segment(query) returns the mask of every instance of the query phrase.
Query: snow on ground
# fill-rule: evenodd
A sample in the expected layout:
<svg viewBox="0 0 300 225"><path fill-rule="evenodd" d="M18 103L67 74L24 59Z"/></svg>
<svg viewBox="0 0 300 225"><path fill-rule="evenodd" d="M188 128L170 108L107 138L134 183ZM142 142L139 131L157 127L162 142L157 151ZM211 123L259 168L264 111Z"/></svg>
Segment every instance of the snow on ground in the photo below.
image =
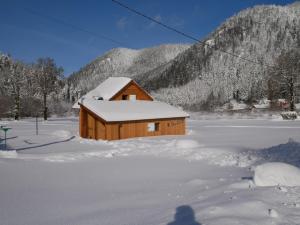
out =
<svg viewBox="0 0 300 225"><path fill-rule="evenodd" d="M258 104L254 104L254 107L257 109L268 109L270 106L270 100L266 99L263 99L259 100Z"/></svg>
<svg viewBox="0 0 300 225"><path fill-rule="evenodd" d="M0 153L0 176L1 180L0 193L0 224L18 225L39 224L47 225L60 224L142 225L166 225L170 223L184 225L197 221L200 225L267 224L300 224L300 187L286 187L282 186L260 187L253 182L253 169L270 162L283 162L300 167L300 121L287 121L267 119L251 120L224 119L220 120L188 120L187 136L172 136L141 138L109 142L88 140L78 137L78 118L53 118L46 122L39 122L39 135L35 135L35 124L33 119L16 122L7 120L7 126L14 128L8 133L8 146L11 151Z"/></svg>
<svg viewBox="0 0 300 225"><path fill-rule="evenodd" d="M243 102L238 102L235 100L230 100L230 102L223 105L225 106L221 107L224 109L237 110L242 110L248 108L248 105Z"/></svg>
<svg viewBox="0 0 300 225"><path fill-rule="evenodd" d="M275 112L260 110L256 110L258 111L252 111L244 112L246 111L241 112L235 111L236 112L224 111L220 111L212 113L206 114L208 113L198 112L192 112L188 114L190 114L190 118L197 120L227 120L231 119L237 120L241 119L245 120L245 119L266 120L276 120L281 121L283 120L280 114L280 112Z"/></svg>
<svg viewBox="0 0 300 225"><path fill-rule="evenodd" d="M289 164L277 162L273 162L271 163L267 163L260 165L255 168L254 179L255 184L258 186L300 186L300 169L296 167Z"/></svg>

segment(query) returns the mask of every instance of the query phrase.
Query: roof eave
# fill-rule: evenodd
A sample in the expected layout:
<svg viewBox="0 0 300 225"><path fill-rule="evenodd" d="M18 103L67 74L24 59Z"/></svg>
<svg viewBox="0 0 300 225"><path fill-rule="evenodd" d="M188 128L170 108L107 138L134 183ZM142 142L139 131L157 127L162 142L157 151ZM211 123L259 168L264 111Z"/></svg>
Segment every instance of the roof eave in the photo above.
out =
<svg viewBox="0 0 300 225"><path fill-rule="evenodd" d="M189 118L188 116L181 116L179 117L171 117L155 118L147 118L143 119L127 120L115 120L117 121L111 120L106 120L107 123L113 123L128 122L132 122L145 121L160 120L178 119Z"/></svg>

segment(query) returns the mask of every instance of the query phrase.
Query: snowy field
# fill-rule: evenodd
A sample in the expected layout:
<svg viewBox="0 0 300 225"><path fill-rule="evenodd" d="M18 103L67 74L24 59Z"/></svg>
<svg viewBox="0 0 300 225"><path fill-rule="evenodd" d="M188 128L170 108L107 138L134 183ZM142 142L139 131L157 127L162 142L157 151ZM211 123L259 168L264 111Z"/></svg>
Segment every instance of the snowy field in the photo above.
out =
<svg viewBox="0 0 300 225"><path fill-rule="evenodd" d="M78 122L76 118L58 119L53 118L46 122L39 122L39 136L35 135L35 124L33 119L18 122L0 121L0 125L5 124L13 129L8 134L8 146L10 151L0 152L0 225L168 225L225 225L272 224L289 225L300 224L300 187L268 186L256 186L253 180L255 166L268 162L284 162L300 167L300 121L286 121L268 119L256 120L221 119L215 120L188 120L187 136L173 136L142 138L110 142L85 140L78 137ZM266 185L264 176L271 176L265 173L259 177L261 183ZM260 168L264 172L268 165Z"/></svg>

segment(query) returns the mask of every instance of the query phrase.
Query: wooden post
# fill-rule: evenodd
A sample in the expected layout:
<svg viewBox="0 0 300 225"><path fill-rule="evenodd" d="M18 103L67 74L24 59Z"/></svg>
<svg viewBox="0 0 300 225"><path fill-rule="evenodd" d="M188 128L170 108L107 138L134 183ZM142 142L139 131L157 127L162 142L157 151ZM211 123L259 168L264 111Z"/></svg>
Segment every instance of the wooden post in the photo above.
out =
<svg viewBox="0 0 300 225"><path fill-rule="evenodd" d="M7 143L6 138L7 140L7 134L6 136L7 131L5 129L4 131L5 135L4 140L5 140L4 147L5 145L5 150L7 150Z"/></svg>
<svg viewBox="0 0 300 225"><path fill-rule="evenodd" d="M36 115L36 135L38 135L38 115Z"/></svg>

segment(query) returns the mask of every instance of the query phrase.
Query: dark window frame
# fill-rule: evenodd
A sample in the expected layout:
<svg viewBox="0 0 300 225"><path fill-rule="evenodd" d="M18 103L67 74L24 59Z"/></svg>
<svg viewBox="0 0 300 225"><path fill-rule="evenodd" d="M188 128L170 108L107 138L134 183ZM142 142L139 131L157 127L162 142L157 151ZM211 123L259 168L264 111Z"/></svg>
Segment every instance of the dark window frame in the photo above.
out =
<svg viewBox="0 0 300 225"><path fill-rule="evenodd" d="M155 125L155 131L159 131L160 125L160 123L159 122L155 122L154 127Z"/></svg>

